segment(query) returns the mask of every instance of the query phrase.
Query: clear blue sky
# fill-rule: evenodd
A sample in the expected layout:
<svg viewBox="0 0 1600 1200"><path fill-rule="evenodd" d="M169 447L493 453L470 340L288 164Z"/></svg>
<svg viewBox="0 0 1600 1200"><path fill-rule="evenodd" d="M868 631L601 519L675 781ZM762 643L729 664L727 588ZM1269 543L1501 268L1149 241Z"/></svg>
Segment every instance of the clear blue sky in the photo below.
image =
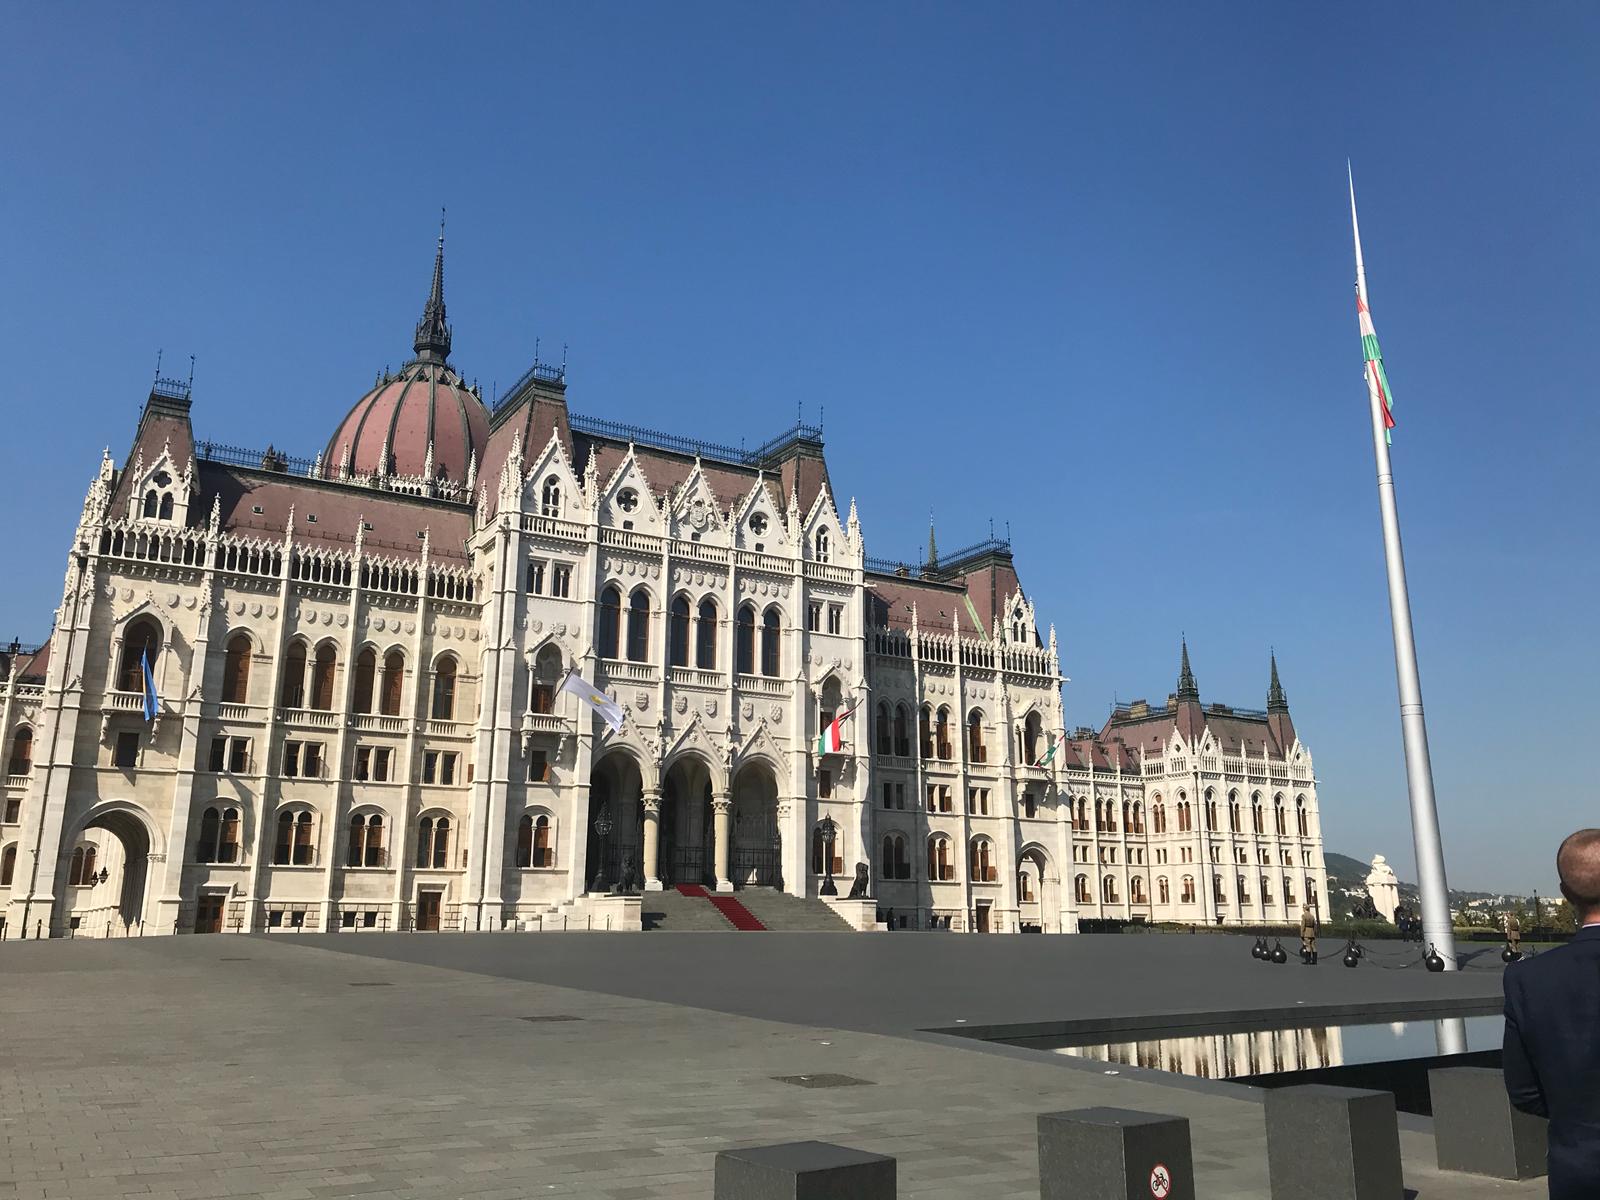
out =
<svg viewBox="0 0 1600 1200"><path fill-rule="evenodd" d="M1390 858L1413 875L1372 460L1352 296L1344 159L1354 158L1375 317L1399 404L1395 458L1452 884L1549 890L1556 839L1600 815L1587 746L1600 717L1595 490L1600 164L1600 10L1588 5L903 5L9 6L0 141L10 560L0 634L42 638L58 596L69 536L102 445L124 455L160 348L172 373L197 356L194 420L201 436L312 455L380 368L403 361L424 296L439 205L449 206L447 292L458 367L491 390L570 342L569 402L578 410L728 441L757 440L823 408L834 484L858 498L872 553L906 555L924 546L930 505L947 548L1009 521L1024 582L1062 634L1070 721L1099 725L1112 697L1166 696L1186 630L1204 698L1260 707L1274 644L1297 723L1316 755L1329 848Z"/></svg>

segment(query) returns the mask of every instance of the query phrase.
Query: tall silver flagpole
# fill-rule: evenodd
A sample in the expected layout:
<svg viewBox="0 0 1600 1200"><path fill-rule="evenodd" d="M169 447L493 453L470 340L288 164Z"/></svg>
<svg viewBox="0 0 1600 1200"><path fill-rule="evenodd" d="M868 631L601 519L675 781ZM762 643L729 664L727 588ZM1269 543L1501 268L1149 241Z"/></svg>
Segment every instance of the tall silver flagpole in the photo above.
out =
<svg viewBox="0 0 1600 1200"><path fill-rule="evenodd" d="M1439 828L1390 455L1377 373L1369 364L1366 373L1383 532L1401 719L1425 940L1435 948L1449 970L1457 969L1442 843ZM1351 173L1350 196L1359 301L1370 316Z"/></svg>

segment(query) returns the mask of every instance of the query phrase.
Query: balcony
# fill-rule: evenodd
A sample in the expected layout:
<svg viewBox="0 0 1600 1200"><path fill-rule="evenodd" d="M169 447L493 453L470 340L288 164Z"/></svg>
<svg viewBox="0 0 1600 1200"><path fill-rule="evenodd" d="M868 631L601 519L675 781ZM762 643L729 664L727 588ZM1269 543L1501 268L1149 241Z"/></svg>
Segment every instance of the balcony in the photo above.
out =
<svg viewBox="0 0 1600 1200"><path fill-rule="evenodd" d="M706 688L720 688L726 686L726 676L714 670L706 670L684 666L674 666L669 669L669 682L675 685L681 685Z"/></svg>
<svg viewBox="0 0 1600 1200"><path fill-rule="evenodd" d="M473 736L475 731L473 726L470 722L440 720L430 719L426 724L426 734L431 737L441 737L464 738Z"/></svg>
<svg viewBox="0 0 1600 1200"><path fill-rule="evenodd" d="M142 713L144 700L143 693L135 691L109 690L103 695L102 710L106 712L122 712Z"/></svg>
<svg viewBox="0 0 1600 1200"><path fill-rule="evenodd" d="M645 683L655 683L657 678L656 667L650 663L616 659L607 659L602 662L601 669L604 673L607 681L619 681Z"/></svg>
<svg viewBox="0 0 1600 1200"><path fill-rule="evenodd" d="M562 734L570 732L571 724L568 718L559 714L525 712L522 719L522 731L526 733L547 734Z"/></svg>
<svg viewBox="0 0 1600 1200"><path fill-rule="evenodd" d="M409 721L404 717L376 714L353 714L350 719L351 727L359 731L404 735L409 729Z"/></svg>
<svg viewBox="0 0 1600 1200"><path fill-rule="evenodd" d="M320 729L332 730L337 728L339 723L337 714L331 711L299 708L280 708L277 715L280 723Z"/></svg>
<svg viewBox="0 0 1600 1200"><path fill-rule="evenodd" d="M789 695L790 685L780 678L741 674L737 678L736 685L739 692L780 696Z"/></svg>

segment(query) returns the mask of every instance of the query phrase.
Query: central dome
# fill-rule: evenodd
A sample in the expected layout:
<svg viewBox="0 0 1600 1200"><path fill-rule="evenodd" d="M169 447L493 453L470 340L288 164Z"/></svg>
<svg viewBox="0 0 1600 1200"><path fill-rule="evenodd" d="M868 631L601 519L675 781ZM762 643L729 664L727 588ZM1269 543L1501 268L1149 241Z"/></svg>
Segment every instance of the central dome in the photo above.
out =
<svg viewBox="0 0 1600 1200"><path fill-rule="evenodd" d="M490 417L476 389L468 387L447 361L451 346L451 330L447 322L443 294L443 232L441 228L429 298L415 332L414 347L416 357L392 377L387 374L348 413L329 440L323 455L324 470L335 475L393 475L466 484L487 444Z"/></svg>

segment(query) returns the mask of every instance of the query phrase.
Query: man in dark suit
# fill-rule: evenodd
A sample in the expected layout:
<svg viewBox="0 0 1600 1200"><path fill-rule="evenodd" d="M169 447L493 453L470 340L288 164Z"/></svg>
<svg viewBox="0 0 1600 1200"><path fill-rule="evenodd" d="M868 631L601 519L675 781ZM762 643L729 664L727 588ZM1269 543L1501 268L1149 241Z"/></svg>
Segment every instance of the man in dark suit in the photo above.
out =
<svg viewBox="0 0 1600 1200"><path fill-rule="evenodd" d="M1503 1064L1507 1089L1514 1107L1549 1119L1548 1179L1550 1200L1587 1200L1600 1195L1600 829L1586 829L1569 836L1558 850L1557 867L1563 894L1575 909L1580 929L1570 944L1509 966L1504 975L1505 1021Z"/></svg>

